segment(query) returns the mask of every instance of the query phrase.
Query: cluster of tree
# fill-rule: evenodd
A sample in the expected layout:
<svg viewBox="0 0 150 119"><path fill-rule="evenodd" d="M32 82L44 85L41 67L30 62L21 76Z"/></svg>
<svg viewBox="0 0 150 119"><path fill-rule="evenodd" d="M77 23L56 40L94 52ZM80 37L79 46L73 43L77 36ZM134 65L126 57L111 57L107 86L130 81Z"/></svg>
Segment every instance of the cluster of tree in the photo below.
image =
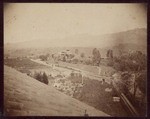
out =
<svg viewBox="0 0 150 119"><path fill-rule="evenodd" d="M68 54L70 55L66 54L67 58L71 59L74 58L75 55L73 54Z"/></svg>
<svg viewBox="0 0 150 119"><path fill-rule="evenodd" d="M80 57L82 58L75 58L71 60L71 63L76 63L74 64L81 63L89 65L99 66L100 65L101 57L99 50L96 48L94 48L92 52L93 56L89 58L86 58L86 57L85 53L81 52L83 53L80 53ZM75 55L79 55L79 53L78 49L75 49Z"/></svg>
<svg viewBox="0 0 150 119"><path fill-rule="evenodd" d="M62 59L64 59L62 61L66 62L70 62L71 59L74 58L75 55L73 54L65 54Z"/></svg>
<svg viewBox="0 0 150 119"><path fill-rule="evenodd" d="M99 50L96 48L94 48L92 53L93 55L92 62L93 60L93 65L95 66L99 66L100 65L101 57Z"/></svg>
<svg viewBox="0 0 150 119"><path fill-rule="evenodd" d="M48 77L45 72L43 73L39 72L35 72L34 74L34 78L43 83L47 84L47 86L49 82L48 81Z"/></svg>
<svg viewBox="0 0 150 119"><path fill-rule="evenodd" d="M142 104L143 106L145 103L146 90L147 72L147 56L141 52L139 51L136 51L132 52L128 52L124 53L117 57L114 57L113 60L113 66L117 71L126 72L121 75L122 83L122 90L127 97L129 96L130 97L132 102L139 107L144 107L140 105ZM142 94L139 101L139 98L139 89L141 93L143 93ZM137 100L138 97L138 102Z"/></svg>
<svg viewBox="0 0 150 119"><path fill-rule="evenodd" d="M130 73L128 72L124 73L121 75L122 83L120 85L121 88L120 89L127 97L134 106L139 111L140 115L145 115L146 98L146 80L147 82L146 78L147 74L146 70L144 70L140 72L133 72L135 73L131 72Z"/></svg>
<svg viewBox="0 0 150 119"><path fill-rule="evenodd" d="M66 62L77 64L77 63L81 63L89 65L99 66L100 65L101 57L99 50L96 48L94 48L92 52L93 56L89 58L86 57L85 53L81 52L79 55L79 50L77 49L75 49L74 54L66 54L62 56L57 56L58 61L59 60ZM48 57L47 56L49 55L41 55L40 58L41 60L46 61ZM55 61L56 57L56 55L55 57L53 53L52 56L52 57ZM111 52L111 57L112 55L112 50Z"/></svg>
<svg viewBox="0 0 150 119"><path fill-rule="evenodd" d="M137 52L127 53L122 55L118 57L115 57L113 61L114 61L114 65L113 66L116 70L125 72L126 71L130 72L131 74L135 74L135 78L136 80L134 81L139 82L143 82L142 81L141 79L146 80L146 76L147 64L147 56L141 52L139 51L135 51ZM128 78L125 77L126 81ZM142 87L141 90L143 90ZM138 86L141 87L143 86ZM138 84L140 83L136 83ZM124 79L124 76L123 77Z"/></svg>
<svg viewBox="0 0 150 119"><path fill-rule="evenodd" d="M144 70L140 72L140 74L135 75L137 76L136 79L136 84L140 90L145 96L146 94L146 84L147 72L148 71ZM136 95L136 92L135 93Z"/></svg>
<svg viewBox="0 0 150 119"><path fill-rule="evenodd" d="M113 62L114 63L113 66L116 70L123 71L138 71L145 70L147 66L147 56L141 52L140 51L136 51L136 52L129 53L125 53L121 55L118 57L114 57Z"/></svg>

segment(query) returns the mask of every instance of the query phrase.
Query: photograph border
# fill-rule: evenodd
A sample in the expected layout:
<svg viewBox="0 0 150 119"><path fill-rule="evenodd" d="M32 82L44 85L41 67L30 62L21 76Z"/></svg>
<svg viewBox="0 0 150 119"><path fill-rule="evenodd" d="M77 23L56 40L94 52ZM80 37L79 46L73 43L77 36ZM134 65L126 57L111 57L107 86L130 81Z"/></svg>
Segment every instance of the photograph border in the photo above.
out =
<svg viewBox="0 0 150 119"><path fill-rule="evenodd" d="M3 108L4 110L4 9L5 3L92 3L90 4L95 3L147 3L147 38L147 58L148 56L147 63L148 67L147 68L147 118L150 117L149 109L150 93L149 84L150 86L150 81L148 80L150 77L149 68L150 62L149 64L150 41L149 43L150 34L149 36L150 31L149 30L150 18L149 9L150 11L149 4L148 0L108 0L110 1L106 0L3 0L0 4L0 23L0 38L1 36L0 45L0 61L1 65L0 70L1 75L0 73L1 78L0 83L0 116L5 119L10 118L9 116L5 116L4 113ZM42 119L53 118L57 119L58 118L86 118L84 117L80 117L78 116L74 117L66 116L68 117L62 116L27 116L15 116L12 118L19 119L17 118L29 119L33 119L38 118ZM141 119L146 117L87 117L90 118L125 118L141 118Z"/></svg>

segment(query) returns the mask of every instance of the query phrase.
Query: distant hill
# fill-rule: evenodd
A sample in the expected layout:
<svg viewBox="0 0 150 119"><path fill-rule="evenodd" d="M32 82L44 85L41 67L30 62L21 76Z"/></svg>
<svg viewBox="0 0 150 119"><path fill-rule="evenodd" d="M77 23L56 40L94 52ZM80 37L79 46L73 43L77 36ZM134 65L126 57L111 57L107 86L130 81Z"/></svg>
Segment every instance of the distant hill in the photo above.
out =
<svg viewBox="0 0 150 119"><path fill-rule="evenodd" d="M72 51L76 48L80 49L81 52L85 52L86 54L91 55L92 49L96 47L97 48L101 51L102 56L105 56L108 49L113 49L115 52L121 49L122 50L139 50L143 52L146 52L147 46L147 30L144 28L139 28L131 30L115 33L102 35L92 36L94 35L82 34L78 35L69 37L67 37L64 39L45 40L33 41L30 41L10 44L10 43L4 45L5 51L6 54L8 50L15 49L26 49L26 48L30 49L34 48L39 49L45 49L49 48L50 50L55 52L56 50L59 51L63 49L71 49Z"/></svg>
<svg viewBox="0 0 150 119"><path fill-rule="evenodd" d="M84 113L86 109L89 116L110 116L105 113L101 111L97 110L93 107L89 106L88 105L77 100L62 93L58 91L52 87L44 84L28 76L17 71L12 68L5 66L4 67L4 108L5 116L84 116Z"/></svg>
<svg viewBox="0 0 150 119"><path fill-rule="evenodd" d="M114 46L114 45L130 43L134 44L146 45L147 35L147 30L144 28L137 28L132 30L115 33L110 34L100 35L95 36L87 34L80 34L75 36L67 37L64 39L46 39L48 40L42 39L29 41L16 43L10 44L9 43L5 44L5 47L24 48L30 48L47 47L95 47L102 48L110 46ZM55 41L57 42L54 42Z"/></svg>

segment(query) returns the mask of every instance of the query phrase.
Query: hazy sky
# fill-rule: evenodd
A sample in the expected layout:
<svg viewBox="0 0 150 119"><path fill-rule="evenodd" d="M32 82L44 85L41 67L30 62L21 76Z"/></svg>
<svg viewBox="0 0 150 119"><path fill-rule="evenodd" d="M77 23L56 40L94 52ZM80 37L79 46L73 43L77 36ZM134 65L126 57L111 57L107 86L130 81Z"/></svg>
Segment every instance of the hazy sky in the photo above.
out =
<svg viewBox="0 0 150 119"><path fill-rule="evenodd" d="M97 35L117 32L124 31L131 29L138 28L147 28L147 14L145 4L101 4L103 3L95 4L77 4L79 3L72 4L40 3L10 3L5 5L4 12L4 43L11 42L17 42L35 40L41 39L46 40L50 40L59 38L63 38L80 34Z"/></svg>

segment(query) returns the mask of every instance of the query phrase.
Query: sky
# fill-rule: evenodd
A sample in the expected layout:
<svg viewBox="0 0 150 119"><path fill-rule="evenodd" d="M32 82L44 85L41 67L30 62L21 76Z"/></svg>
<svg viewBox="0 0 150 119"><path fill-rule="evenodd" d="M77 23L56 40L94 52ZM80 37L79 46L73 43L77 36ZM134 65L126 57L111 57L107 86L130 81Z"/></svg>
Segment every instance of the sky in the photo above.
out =
<svg viewBox="0 0 150 119"><path fill-rule="evenodd" d="M12 43L19 42L30 41L34 40L38 42L40 38L41 39L47 41L59 42L59 40L54 41L54 39L64 39L64 43L66 37L75 36L84 34L91 35L97 35L113 33L124 31L137 28L147 28L147 11L146 4L141 4L135 3L129 4L125 3L121 4L117 3L116 4L100 3L91 3L93 4L87 3L6 3L4 9L4 43Z"/></svg>

